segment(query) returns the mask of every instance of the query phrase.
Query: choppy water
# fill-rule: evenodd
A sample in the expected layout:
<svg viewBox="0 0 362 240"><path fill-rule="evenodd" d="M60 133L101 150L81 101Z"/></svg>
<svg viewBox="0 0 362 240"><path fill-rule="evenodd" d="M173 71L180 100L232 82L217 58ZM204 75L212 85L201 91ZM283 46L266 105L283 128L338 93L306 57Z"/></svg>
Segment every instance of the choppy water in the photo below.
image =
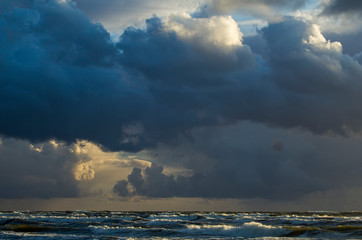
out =
<svg viewBox="0 0 362 240"><path fill-rule="evenodd" d="M207 239L282 239L362 239L362 213L354 212L347 213L325 212L298 212L280 213L274 212L268 213L264 212L242 213L186 212L123 212L101 211L73 211L37 212L25 211L21 212L13 211L1 211L0 216L0 239L147 239Z"/></svg>

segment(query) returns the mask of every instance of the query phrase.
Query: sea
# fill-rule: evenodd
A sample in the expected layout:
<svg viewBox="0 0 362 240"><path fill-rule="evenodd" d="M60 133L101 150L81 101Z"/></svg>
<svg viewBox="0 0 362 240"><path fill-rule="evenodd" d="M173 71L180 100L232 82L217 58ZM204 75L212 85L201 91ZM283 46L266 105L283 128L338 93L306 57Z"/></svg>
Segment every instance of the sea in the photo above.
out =
<svg viewBox="0 0 362 240"><path fill-rule="evenodd" d="M128 212L106 211L0 211L0 239L261 239L266 240L285 239L362 239L362 212L356 212Z"/></svg>

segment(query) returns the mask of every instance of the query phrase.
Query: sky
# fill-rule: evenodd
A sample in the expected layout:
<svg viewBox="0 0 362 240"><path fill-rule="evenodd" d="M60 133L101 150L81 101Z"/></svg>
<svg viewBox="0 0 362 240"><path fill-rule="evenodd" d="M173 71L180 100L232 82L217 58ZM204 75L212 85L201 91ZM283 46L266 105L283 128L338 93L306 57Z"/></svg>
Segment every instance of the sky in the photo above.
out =
<svg viewBox="0 0 362 240"><path fill-rule="evenodd" d="M137 210L274 211L309 210L362 211L362 147L362 40L362 2L358 0L118 0L0 0L0 207L5 210Z"/></svg>

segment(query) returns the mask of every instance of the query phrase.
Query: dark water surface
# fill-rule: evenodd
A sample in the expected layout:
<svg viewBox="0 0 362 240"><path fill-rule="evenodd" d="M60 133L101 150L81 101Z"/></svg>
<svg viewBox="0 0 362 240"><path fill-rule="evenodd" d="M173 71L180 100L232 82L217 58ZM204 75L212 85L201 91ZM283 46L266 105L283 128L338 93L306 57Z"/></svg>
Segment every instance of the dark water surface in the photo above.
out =
<svg viewBox="0 0 362 240"><path fill-rule="evenodd" d="M199 212L124 212L102 211L12 211L0 211L0 239L201 239L305 239L362 239L362 213L356 212L343 213L333 212L287 212L283 213L275 212L231 213Z"/></svg>

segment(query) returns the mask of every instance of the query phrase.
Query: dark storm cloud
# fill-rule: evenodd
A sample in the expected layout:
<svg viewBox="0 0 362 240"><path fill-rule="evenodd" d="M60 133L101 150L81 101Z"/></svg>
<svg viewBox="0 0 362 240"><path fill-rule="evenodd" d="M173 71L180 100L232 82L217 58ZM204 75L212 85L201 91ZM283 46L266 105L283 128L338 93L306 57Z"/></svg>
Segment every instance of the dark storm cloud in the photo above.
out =
<svg viewBox="0 0 362 240"><path fill-rule="evenodd" d="M126 180L121 180L119 181L114 185L113 190L114 192L120 196L121 196L125 197L129 195L128 188L127 189L128 183Z"/></svg>
<svg viewBox="0 0 362 240"><path fill-rule="evenodd" d="M161 198L176 197L191 197L214 198L248 198L259 197L269 199L293 199L307 193L322 189L314 179L310 179L306 174L300 171L295 172L287 165L276 166L270 169L270 172L263 168L258 169L244 168L236 159L231 162L225 161L216 167L220 168L210 173L196 173L189 177L181 176L167 175L162 172L163 168L154 164L150 167L143 170L135 168L132 173L128 177L128 183L134 187L135 191L129 191L125 179L114 186L114 192L121 196L131 196L136 195ZM229 164L233 164L232 168ZM251 172L245 171L246 169Z"/></svg>
<svg viewBox="0 0 362 240"><path fill-rule="evenodd" d="M362 10L362 2L358 0L333 0L329 3L328 3L322 13L322 14L326 15L330 15L346 13L352 13L361 12Z"/></svg>
<svg viewBox="0 0 362 240"><path fill-rule="evenodd" d="M74 153L69 146L63 145L56 145L49 143L44 143L33 147L29 142L21 140L7 139L2 139L0 146L0 198L27 198L36 197L41 198L64 197L76 197L79 193L78 187L73 175L73 169L76 164L81 161L83 157Z"/></svg>
<svg viewBox="0 0 362 240"><path fill-rule="evenodd" d="M146 29L128 28L116 44L111 42L109 34L101 25L93 23L72 4L53 1L36 1L29 5L12 5L2 1L5 7L0 17L0 70L0 133L6 136L38 141L42 141L54 138L68 142L85 139L111 150L136 151L161 145L171 146L186 143L197 137L192 134L195 129L216 126L226 126L245 120L282 128L302 128L318 134L335 133L345 135L362 131L362 111L358 104L360 100L362 67L358 53L354 58L343 54L341 44L326 40L316 25L290 17L261 29L256 37L243 40L236 23L231 17L215 16L208 18L192 18L186 14L174 15L162 19L155 17L148 19ZM326 183L329 176L318 177L311 168L301 166L286 158L278 158L278 154L287 154L285 142L282 138L283 147L273 146L273 138L265 145L268 150L264 152L257 148L250 148L254 151L229 149L231 142L210 148L197 144L200 148L186 147L183 152L198 157L182 159L182 166L193 171L191 176L166 175L160 166L154 165L143 170L135 168L128 178L117 183L113 191L122 196L135 194L156 197L180 196L294 198L311 192L332 187ZM34 196L37 194L26 194L18 196ZM286 2L276 1L275 6Z"/></svg>
<svg viewBox="0 0 362 240"><path fill-rule="evenodd" d="M143 91L123 81L120 73L121 69L114 64L117 51L110 40L109 33L105 31L101 25L91 23L83 13L66 3L58 3L54 1L35 1L31 9L23 8L14 8L1 15L0 28L3 33L0 37L2 47L0 51L0 62L1 72L0 89L1 109L0 130L2 134L37 141L42 141L53 137L70 142L76 139L87 139L101 144L109 149L131 148L132 143L128 142L121 143L123 130L130 126L134 125L134 121L146 112L145 108L152 102Z"/></svg>
<svg viewBox="0 0 362 240"><path fill-rule="evenodd" d="M290 18L281 22L272 24L260 30L260 35L254 38L262 39L250 49L257 48L261 58L255 58L261 68L250 68L246 71L236 68L225 73L215 86L198 82L199 88L186 80L180 84L184 75L183 71L175 71L180 78L166 75L163 69L152 72L152 68L135 61L128 67L138 69L150 79L157 79L165 85L169 92L174 87L185 95L190 90L190 86L194 87L191 96L197 95L197 99L187 98L177 98L177 94L167 95L154 94L160 97L166 97L160 102L166 102L171 109L185 108L189 103L194 109L199 109L207 119L217 116L211 123L229 123L244 119L284 128L299 127L320 134L332 132L344 135L361 130L362 113L355 103L359 101L361 85L360 78L362 71L361 65L353 58L343 54L342 47L339 43L326 40L316 25ZM189 139L193 139L192 146L182 148L170 155L166 164L177 162L194 173L190 176L165 175L161 166L153 165L143 170L135 168L128 178L115 186L113 191L123 196L139 195L153 197L192 197L245 198L261 197L267 199L294 199L307 194L334 188L341 183L352 184L358 173L353 170L360 167L357 159L358 147L337 153L331 158L329 148L332 144L338 150L338 141L323 143L323 138L314 139L323 148L318 150L310 145L299 146L297 137L292 150L287 151L287 147L274 137L265 137L266 129L258 131L253 125L245 127L250 130L249 134L244 132L234 133L228 131L224 136L209 134L199 139L190 133ZM126 40L139 49L149 46L148 41L155 44L154 37L160 35L159 31L141 32L133 30L122 37L133 37ZM129 46L119 44L125 57L134 58L136 54L128 50ZM350 173L351 177L333 178L341 168ZM258 139L243 149L242 145L250 141L250 132ZM159 51L151 51L162 47L146 48L150 56L156 55ZM350 159L347 165L340 164L345 155ZM172 67L173 61L165 56L164 62L169 61ZM205 132L217 131L213 128L206 128ZM284 142L291 141L290 137L285 137ZM323 172L328 164L328 172ZM151 87L151 91L160 91ZM198 101L206 98L209 101ZM180 106L180 99L184 100ZM264 144L259 141L268 141Z"/></svg>
<svg viewBox="0 0 362 240"><path fill-rule="evenodd" d="M274 139L273 141L272 148L276 151L281 152L279 151L283 151L283 146L282 141L281 143L278 139Z"/></svg>
<svg viewBox="0 0 362 240"><path fill-rule="evenodd" d="M258 124L245 122L233 126L225 127L209 127L193 131L193 142L184 142L180 145L173 148L161 147L155 150L159 153L157 161L161 164L167 165L176 163L191 170L192 174L182 176L164 173L162 167L155 164L144 169L134 168L128 179L114 186L114 191L121 196L129 196L138 195L152 197L196 197L219 198L253 198L258 197L271 200L292 200L311 193L333 189L342 189L346 186L357 186L361 180L359 172L362 167L361 163L360 138L345 138L341 137L329 138L313 135L307 132L289 131L281 129L274 129ZM283 151L277 151L269 146L276 144L275 137L283 141Z"/></svg>
<svg viewBox="0 0 362 240"><path fill-rule="evenodd" d="M290 125L297 125L295 121L299 121L301 126L311 130L316 133L321 133L330 130L343 134L347 127L359 132L361 126L358 120L361 118L361 112L353 105L359 98L358 94L355 90L361 88L360 76L362 72L362 67L352 57L342 54L342 46L338 43L329 42L323 36L316 25L311 25L304 22L291 20L275 24L271 24L266 28L262 29L262 33L267 43L267 51L265 58L270 68L272 81L278 85L284 96L288 107L289 114L286 114L282 124L285 126ZM279 34L283 34L282 39Z"/></svg>
<svg viewBox="0 0 362 240"><path fill-rule="evenodd" d="M85 15L68 4L34 2L33 9L15 8L3 15L1 26L5 33L2 37L2 52L2 106L1 130L3 134L35 140L43 140L53 137L68 141L79 138L91 140L111 149L141 149L156 142L197 126L216 123L221 121L230 122L247 119L288 127L301 126L317 132L323 132L331 129L340 132L344 124L358 130L360 125L352 121L361 114L359 110L348 106L352 98L359 98L353 90L361 87L357 80L362 68L350 58L338 52L337 45L323 41L323 36L306 23L290 19L263 29L261 33L268 46L262 60L255 60L250 48L244 45L220 46L203 40L201 31L213 38L218 36L220 29L208 29L208 20L182 17L171 19L171 24L198 26L188 39L183 39L175 32L167 29L168 25L157 18L148 19L146 30L130 29L125 31L116 47L110 42L109 35L101 26L90 22ZM232 23L231 18L213 18L214 24ZM269 76L255 66L257 61L271 71ZM117 62L127 70L128 75L118 66ZM332 122L330 115L340 114ZM309 37L316 38L308 45ZM263 81L266 76L273 81ZM296 113L290 117L290 112Z"/></svg>
<svg viewBox="0 0 362 240"><path fill-rule="evenodd" d="M3 135L38 141L54 138L70 142L80 139L85 139L99 144L108 149L135 151L155 146L160 142L170 142L179 134L186 134L195 127L219 124L228 124L243 120L250 120L282 127L302 127L318 133L332 131L344 134L345 129L361 130L361 110L353 104L359 100L361 66L352 58L342 54L338 44L326 41L313 25L290 18L279 23L271 24L259 32L264 46L258 50L261 55L255 55L250 47L244 44L236 23L231 17L193 18L186 15L175 15L163 20L156 17L149 19L145 30L130 28L126 30L116 45L111 42L109 34L98 24L94 24L80 11L71 4L52 1L35 1L31 8L11 7L1 16L0 27L3 33L0 37L2 47L0 51L1 81L1 106L0 130Z"/></svg>
<svg viewBox="0 0 362 240"><path fill-rule="evenodd" d="M10 8L1 18L1 29L5 34L1 35L2 49L0 53L2 70L1 87L1 133L13 137L26 138L33 141L41 141L53 138L71 142L77 139L86 139L113 150L139 150L148 146L154 146L159 141L166 141L181 132L206 123L215 121L216 117L209 119L200 117L197 111L206 104L207 99L201 99L201 106L192 107L197 100L195 86L208 84L219 85L218 79L222 79L222 74L232 69L243 69L253 64L253 57L248 47L240 47L226 55L220 50L208 52L209 47L193 51L192 44L184 42L162 28L160 20L156 18L149 20L148 32L127 30L118 45L118 50L110 40L109 34L99 25L91 23L83 13L66 3L36 1L31 8ZM166 79L169 74L177 76L168 80L171 84L183 85L182 81L191 86L189 92L172 87L168 88ZM147 79L130 71L128 76L116 63L118 62L127 67L145 72ZM140 46L138 40L132 46L132 37L149 38L153 41ZM168 96L172 97L172 105L168 103ZM208 73L208 68L215 68L214 72ZM185 104L180 102L181 98L187 100ZM176 71L183 74L179 76L175 75ZM162 51L168 45L168 51ZM120 50L125 53L120 56ZM153 89L151 94L149 88Z"/></svg>
<svg viewBox="0 0 362 240"><path fill-rule="evenodd" d="M190 31L189 35L194 35L188 39L182 39L173 31L168 31L160 19L156 17L147 20L147 27L146 31L138 29L130 28L125 31L118 42L117 46L122 52L121 63L126 66L137 69L150 79L150 85L156 85L158 81L162 81L160 87L166 86L167 87L177 85L183 87L186 85L199 91L198 87L212 85L224 85L229 83L227 79L223 79L223 75L227 74L230 72L244 70L254 66L254 57L248 46L224 46L224 41L228 41L227 37L218 40L216 34L228 34L228 32L222 32L221 27L226 26L225 22L232 24L237 24L230 18L217 18L210 22L222 26L212 31L207 28L209 22L201 19L193 19L181 16L181 17L176 16L170 24L178 24L183 27L190 23L192 31L185 26L184 31ZM213 43L219 40L221 47ZM198 26L193 29L200 32L193 32L192 25ZM207 38L203 38L206 34Z"/></svg>
<svg viewBox="0 0 362 240"><path fill-rule="evenodd" d="M188 45L186 41L181 42L172 34L165 33L159 19L151 19L148 23L148 27L146 31L130 29L125 32L117 46L123 51L122 63L130 68L138 69L150 82L150 89L154 96L168 107L181 113L187 110L192 110L202 114L204 120L209 120L208 124L214 124L218 122L228 123L243 119L261 122L280 127L301 127L317 133L325 133L329 131L345 134L347 130L360 131L361 125L359 120L362 116L362 112L353 104L360 98L357 89L361 89L360 76L362 72L362 66L351 57L342 53L342 46L337 42L331 42L325 39L317 26L291 18L287 18L283 22L271 24L260 31L261 45L258 50L262 57L255 60L262 67L258 69L254 67L244 68L251 63L247 46L236 47L231 53L218 56L219 52L208 51L207 55L196 45Z"/></svg>

